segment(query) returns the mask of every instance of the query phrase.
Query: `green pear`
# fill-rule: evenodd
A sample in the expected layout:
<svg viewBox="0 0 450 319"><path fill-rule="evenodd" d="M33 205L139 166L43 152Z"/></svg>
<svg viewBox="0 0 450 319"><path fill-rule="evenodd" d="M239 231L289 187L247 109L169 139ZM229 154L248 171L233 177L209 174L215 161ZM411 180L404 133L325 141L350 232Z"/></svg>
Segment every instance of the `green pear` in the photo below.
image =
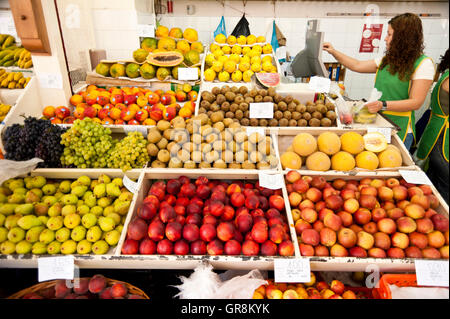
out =
<svg viewBox="0 0 450 319"><path fill-rule="evenodd" d="M106 184L103 183L96 185L93 191L93 192L96 197L97 198L101 198L105 196L106 196Z"/></svg>
<svg viewBox="0 0 450 319"><path fill-rule="evenodd" d="M26 185L25 184L23 179L12 179L8 185L8 188L12 191L17 188L22 188Z"/></svg>
<svg viewBox="0 0 450 319"><path fill-rule="evenodd" d="M116 184L119 188L122 188L123 186L123 182L122 178L114 178L112 181L112 183Z"/></svg>
<svg viewBox="0 0 450 319"><path fill-rule="evenodd" d="M91 208L97 205L97 199L93 192L89 191L85 193L83 197L84 203Z"/></svg>
<svg viewBox="0 0 450 319"><path fill-rule="evenodd" d="M0 204L8 202L7 201L7 196L1 193L0 194Z"/></svg>
<svg viewBox="0 0 450 319"><path fill-rule="evenodd" d="M61 198L61 202L65 205L76 205L76 204L78 201L78 197L76 195L72 194L66 194Z"/></svg>
<svg viewBox="0 0 450 319"><path fill-rule="evenodd" d="M71 231L71 239L77 242L81 241L81 240L85 239L86 233L87 231L85 227L81 225L77 226Z"/></svg>
<svg viewBox="0 0 450 319"><path fill-rule="evenodd" d="M111 178L108 176L104 174L103 173L100 177L99 175L98 182L100 183L104 183L106 184L111 182Z"/></svg>
<svg viewBox="0 0 450 319"><path fill-rule="evenodd" d="M51 242L55 240L55 233L53 230L49 229L45 229L40 233L39 240L39 241L45 243L45 244L49 244Z"/></svg>
<svg viewBox="0 0 450 319"><path fill-rule="evenodd" d="M25 238L25 230L17 226L10 229L7 236L8 240L12 242L17 243Z"/></svg>
<svg viewBox="0 0 450 319"><path fill-rule="evenodd" d="M38 216L46 216L48 214L49 206L47 204L43 203L36 203L34 206L34 213Z"/></svg>
<svg viewBox="0 0 450 319"><path fill-rule="evenodd" d="M47 253L51 255L58 254L59 254L61 250L61 243L57 241L53 241L47 245Z"/></svg>
<svg viewBox="0 0 450 319"><path fill-rule="evenodd" d="M34 176L31 181L33 188L42 188L45 184L46 186L47 181L45 177L41 176Z"/></svg>
<svg viewBox="0 0 450 319"><path fill-rule="evenodd" d="M15 208L20 204L5 203L1 205L0 206L0 214L7 216L13 214L15 210Z"/></svg>
<svg viewBox="0 0 450 319"><path fill-rule="evenodd" d="M12 193L14 194L8 196L8 203L17 204L21 204L25 202L25 195L21 194L16 194Z"/></svg>
<svg viewBox="0 0 450 319"><path fill-rule="evenodd" d="M114 219L110 217L106 217L102 216L98 218L98 224L100 227L102 231L106 232L110 231L114 229L116 225Z"/></svg>
<svg viewBox="0 0 450 319"><path fill-rule="evenodd" d="M42 187L43 194L44 193L46 195L54 195L56 193L57 189L55 184L48 184Z"/></svg>
<svg viewBox="0 0 450 319"><path fill-rule="evenodd" d="M60 184L57 191L65 194L69 193L71 189L71 181L65 180L60 183Z"/></svg>
<svg viewBox="0 0 450 319"><path fill-rule="evenodd" d="M32 188L34 189L29 190L40 198L42 198L43 194L44 195L42 190L38 188Z"/></svg>
<svg viewBox="0 0 450 319"><path fill-rule="evenodd" d="M49 207L53 206L57 201L58 203L58 199L54 196L52 195L47 195L42 198L42 202L48 206Z"/></svg>
<svg viewBox="0 0 450 319"><path fill-rule="evenodd" d="M88 229L87 233L86 234L86 239L90 242L95 242L99 240L102 236L102 231L100 227L96 225Z"/></svg>
<svg viewBox="0 0 450 319"><path fill-rule="evenodd" d="M73 188L72 187L71 194L77 195L76 196L81 199L87 190L88 189L87 186L81 185L80 185Z"/></svg>
<svg viewBox="0 0 450 319"><path fill-rule="evenodd" d="M91 191L93 191L95 187L95 186L99 184L99 181L97 180L93 180L90 185L90 187L89 187Z"/></svg>
<svg viewBox="0 0 450 319"><path fill-rule="evenodd" d="M39 255L47 253L47 244L37 241L39 242L35 242L32 247L32 254L37 255Z"/></svg>
<svg viewBox="0 0 450 319"><path fill-rule="evenodd" d="M91 178L85 175L81 176L76 180L80 183L80 184L85 186L88 187L90 186L91 182Z"/></svg>
<svg viewBox="0 0 450 319"><path fill-rule="evenodd" d="M29 242L25 240L23 240L17 243L15 248L17 254L27 254L31 252L32 247L32 243Z"/></svg>
<svg viewBox="0 0 450 319"><path fill-rule="evenodd" d="M100 241L96 241L92 246L92 252L97 255L103 255L107 253L109 249L109 246L107 242L103 240L98 240Z"/></svg>
<svg viewBox="0 0 450 319"><path fill-rule="evenodd" d="M27 215L32 214L34 211L34 205L30 203L26 203L28 204L21 204L16 207L14 211L16 214Z"/></svg>
<svg viewBox="0 0 450 319"><path fill-rule="evenodd" d="M0 227L3 226L6 219L6 216L2 214L0 214Z"/></svg>
<svg viewBox="0 0 450 319"><path fill-rule="evenodd" d="M134 195L132 195L134 194L128 191L125 191L121 193L119 197L119 200L124 201L130 201L132 200Z"/></svg>
<svg viewBox="0 0 450 319"><path fill-rule="evenodd" d="M90 211L90 210L89 206L85 205L82 205L77 207L76 211L79 215L84 216L84 215L89 213Z"/></svg>
<svg viewBox="0 0 450 319"><path fill-rule="evenodd" d="M48 216L38 216L38 219L43 223L41 224L46 225L50 217Z"/></svg>
<svg viewBox="0 0 450 319"><path fill-rule="evenodd" d="M41 226L42 224L41 220L37 219L39 218L33 215L27 215L22 217L17 221L17 225L23 229L26 230L32 229L30 228L37 226Z"/></svg>
<svg viewBox="0 0 450 319"><path fill-rule="evenodd" d="M14 189L13 194L23 195L27 195L26 194L28 191L29 190L23 187L19 187L19 188Z"/></svg>
<svg viewBox="0 0 450 319"><path fill-rule="evenodd" d="M28 191L25 198L25 202L28 203L35 203L40 201L40 197L39 196L35 194L35 192L31 191Z"/></svg>
<svg viewBox="0 0 450 319"><path fill-rule="evenodd" d="M66 205L62 208L61 213L62 214L60 215L65 216L72 214L75 214L77 211L77 209L75 205Z"/></svg>
<svg viewBox="0 0 450 319"><path fill-rule="evenodd" d="M77 253L80 254L87 254L91 253L92 245L92 243L85 239L78 242L77 247Z"/></svg>
<svg viewBox="0 0 450 319"><path fill-rule="evenodd" d="M58 192L55 193L54 196L57 200L57 201L61 200L61 199L64 195L64 193L58 191Z"/></svg>
<svg viewBox="0 0 450 319"><path fill-rule="evenodd" d="M4 186L0 186L0 194L2 194L6 196L9 196L12 192L9 188Z"/></svg>
<svg viewBox="0 0 450 319"><path fill-rule="evenodd" d="M97 217L96 215L91 213L87 213L82 217L81 222L84 227L88 229L96 225L97 223Z"/></svg>
<svg viewBox="0 0 450 319"><path fill-rule="evenodd" d="M103 210L103 216L106 216L110 214L115 212L114 210L114 206L111 205L106 207Z"/></svg>
<svg viewBox="0 0 450 319"><path fill-rule="evenodd" d="M100 206L95 206L90 209L90 213L91 213L97 216L101 216L103 212L104 209Z"/></svg>
<svg viewBox="0 0 450 319"><path fill-rule="evenodd" d="M68 228L68 229L72 229L79 225L81 221L81 217L77 213L73 213L64 217L64 226Z"/></svg>
<svg viewBox="0 0 450 319"><path fill-rule="evenodd" d="M128 212L129 208L131 204L131 202L129 201L120 201L114 205L114 211L120 215L126 215Z"/></svg>
<svg viewBox="0 0 450 319"><path fill-rule="evenodd" d="M77 180L73 181L72 181L70 186L71 188L72 189L78 186L82 186L82 184Z"/></svg>
<svg viewBox="0 0 450 319"><path fill-rule="evenodd" d="M77 207L77 208L83 205L85 205L84 200L80 199L79 199L76 205Z"/></svg>
<svg viewBox="0 0 450 319"><path fill-rule="evenodd" d="M4 227L0 227L0 243L1 243L7 240L8 229L7 229Z"/></svg>
<svg viewBox="0 0 450 319"><path fill-rule="evenodd" d="M116 246L120 238L120 232L117 231L117 230L114 230L107 232L105 236L105 241L111 246Z"/></svg>
<svg viewBox="0 0 450 319"><path fill-rule="evenodd" d="M50 217L46 225L50 230L56 231L59 229L63 227L64 221L64 217L62 216L52 216L54 217Z"/></svg>
<svg viewBox="0 0 450 319"><path fill-rule="evenodd" d="M70 229L64 227L59 229L58 229L55 234L55 237L58 242L63 242L67 241L70 237L71 232Z"/></svg>
<svg viewBox="0 0 450 319"><path fill-rule="evenodd" d="M121 222L121 216L119 214L112 212L114 213L110 213L103 216L111 218L114 220L115 225L119 225Z"/></svg>
<svg viewBox="0 0 450 319"><path fill-rule="evenodd" d="M25 240L31 243L37 242L39 239L40 233L46 228L43 226L37 226L33 227L26 232Z"/></svg>
<svg viewBox="0 0 450 319"><path fill-rule="evenodd" d="M106 186L106 191L108 196L115 197L119 197L121 194L120 188L114 183L108 183Z"/></svg>
<svg viewBox="0 0 450 319"><path fill-rule="evenodd" d="M22 216L23 215L13 214L15 215L10 215L6 217L4 225L8 230L12 229L12 228L17 226L18 219L19 220Z"/></svg>
<svg viewBox="0 0 450 319"><path fill-rule="evenodd" d="M49 216L52 217L61 215L62 210L63 206L61 203L57 202L49 208L48 213Z"/></svg>
<svg viewBox="0 0 450 319"><path fill-rule="evenodd" d="M74 254L76 252L77 244L75 241L71 240L68 240L63 243L62 244L60 249L61 253L66 255L70 254Z"/></svg>
<svg viewBox="0 0 450 319"><path fill-rule="evenodd" d="M0 252L5 255L15 254L15 248L16 244L8 240L3 242L0 245Z"/></svg>
<svg viewBox="0 0 450 319"><path fill-rule="evenodd" d="M97 205L103 208L107 207L107 206L111 205L112 201L113 200L109 197L103 197L99 199L98 198Z"/></svg>

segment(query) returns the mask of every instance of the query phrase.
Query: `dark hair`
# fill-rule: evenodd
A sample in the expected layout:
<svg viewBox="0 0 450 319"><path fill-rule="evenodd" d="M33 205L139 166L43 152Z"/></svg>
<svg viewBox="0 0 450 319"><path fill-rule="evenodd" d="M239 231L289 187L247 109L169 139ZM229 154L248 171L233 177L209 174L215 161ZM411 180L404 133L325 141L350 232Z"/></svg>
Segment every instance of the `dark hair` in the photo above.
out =
<svg viewBox="0 0 450 319"><path fill-rule="evenodd" d="M441 59L441 60L438 66L438 72L441 73L448 69L449 69L449 62L450 64L449 58L450 60L449 53L450 55L449 50L448 48L444 55L440 57Z"/></svg>
<svg viewBox="0 0 450 319"><path fill-rule="evenodd" d="M394 17L388 22L394 31L392 40L389 48L380 66L381 69L388 65L388 71L393 75L398 73L400 80L407 81L409 80L414 71L414 63L423 53L424 48L422 23L420 19L417 15L410 13L406 13Z"/></svg>

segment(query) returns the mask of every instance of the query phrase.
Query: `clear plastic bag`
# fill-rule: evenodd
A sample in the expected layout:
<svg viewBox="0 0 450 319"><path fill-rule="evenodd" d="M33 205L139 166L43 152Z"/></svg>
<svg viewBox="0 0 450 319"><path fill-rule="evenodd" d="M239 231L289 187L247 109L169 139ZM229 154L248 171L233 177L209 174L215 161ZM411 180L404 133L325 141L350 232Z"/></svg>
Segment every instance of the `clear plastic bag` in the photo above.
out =
<svg viewBox="0 0 450 319"><path fill-rule="evenodd" d="M0 160L0 185L9 179L14 178L21 175L26 175L37 167L38 163L43 162L43 160L38 158L34 158L27 161L18 161L4 160Z"/></svg>

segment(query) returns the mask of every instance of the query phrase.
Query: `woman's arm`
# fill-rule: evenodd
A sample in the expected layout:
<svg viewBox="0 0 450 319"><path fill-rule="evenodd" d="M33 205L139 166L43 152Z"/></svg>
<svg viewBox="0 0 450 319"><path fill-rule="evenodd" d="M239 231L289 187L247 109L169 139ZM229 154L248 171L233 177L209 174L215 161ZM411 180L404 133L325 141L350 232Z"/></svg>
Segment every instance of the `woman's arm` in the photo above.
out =
<svg viewBox="0 0 450 319"><path fill-rule="evenodd" d="M418 80L413 80L409 96L409 99L394 101L387 101L387 111L404 112L414 110L418 110L422 106L424 102L428 92L433 82L432 80L425 80L422 79ZM368 111L372 113L377 113L382 107L382 101L375 101L367 104Z"/></svg>
<svg viewBox="0 0 450 319"><path fill-rule="evenodd" d="M354 58L350 57L339 51L335 50L331 43L323 43L323 49L334 57L338 62L342 64L347 68L355 72L364 73L376 73L377 69L377 66L374 60L361 61Z"/></svg>

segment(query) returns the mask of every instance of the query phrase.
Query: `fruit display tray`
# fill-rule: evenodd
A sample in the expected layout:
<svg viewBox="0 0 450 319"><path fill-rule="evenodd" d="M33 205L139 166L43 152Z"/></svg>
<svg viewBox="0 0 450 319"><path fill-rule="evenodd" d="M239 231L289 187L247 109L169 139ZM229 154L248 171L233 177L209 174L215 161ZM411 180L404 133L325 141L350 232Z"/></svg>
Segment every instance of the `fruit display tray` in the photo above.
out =
<svg viewBox="0 0 450 319"><path fill-rule="evenodd" d="M391 171L398 171L399 169L406 170L421 170L416 165L411 156L411 155L395 132L391 131L391 144L397 147L400 151L403 162L403 167L387 168L381 168L371 171L364 169L356 168L348 172L330 171L325 172L326 175L339 175L343 174L348 175L357 175L361 173L372 175L377 175L384 172ZM297 131L280 128L276 131L278 146L278 151L281 156L292 143L296 135L300 133L308 133L316 137L325 131L314 128L306 128ZM335 133L339 136L347 132L355 132L363 135L368 133L368 129L351 129L351 130L339 128L328 128L327 132L331 132ZM299 171L302 175L307 175L314 171L307 170L304 164Z"/></svg>

